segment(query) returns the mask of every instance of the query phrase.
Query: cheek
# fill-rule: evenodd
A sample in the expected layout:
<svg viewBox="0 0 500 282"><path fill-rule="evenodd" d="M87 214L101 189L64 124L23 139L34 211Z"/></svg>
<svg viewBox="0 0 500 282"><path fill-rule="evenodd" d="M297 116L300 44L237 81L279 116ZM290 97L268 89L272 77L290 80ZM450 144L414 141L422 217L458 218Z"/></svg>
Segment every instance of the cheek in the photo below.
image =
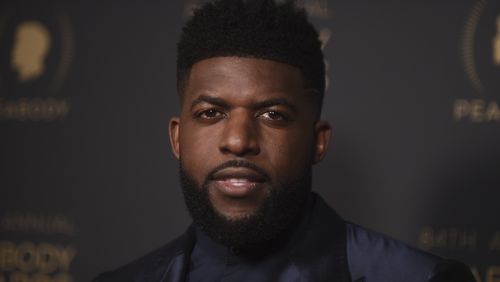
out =
<svg viewBox="0 0 500 282"><path fill-rule="evenodd" d="M265 152L269 161L269 165L272 166L272 170L275 172L278 179L284 179L296 176L302 175L312 167L314 147L313 143L314 143L313 133L306 130L297 130L290 132L285 132L281 134L264 135L265 141L260 142L266 144L264 152Z"/></svg>
<svg viewBox="0 0 500 282"><path fill-rule="evenodd" d="M205 179L206 175L210 172L210 168L213 167L212 162L214 159L214 153L217 148L217 143L214 137L215 136L214 132L207 132L203 129L192 129L187 127L185 128L181 128L180 132L179 141L180 159L183 167L189 174L189 175L195 179L198 185L202 184Z"/></svg>

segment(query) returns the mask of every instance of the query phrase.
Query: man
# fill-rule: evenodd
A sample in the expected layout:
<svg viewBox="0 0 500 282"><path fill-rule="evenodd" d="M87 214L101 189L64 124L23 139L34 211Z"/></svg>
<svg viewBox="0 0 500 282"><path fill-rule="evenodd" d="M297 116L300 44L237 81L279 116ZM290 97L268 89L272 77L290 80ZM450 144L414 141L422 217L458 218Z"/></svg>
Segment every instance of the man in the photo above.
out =
<svg viewBox="0 0 500 282"><path fill-rule="evenodd" d="M178 47L178 91L181 102L181 115L170 120L170 137L173 152L180 162L180 174L185 201L194 222L182 236L153 253L115 271L102 274L95 281L365 281L369 282L444 281L474 281L467 267L411 248L397 241L342 220L319 196L311 192L311 166L323 159L328 146L331 130L328 122L319 119L325 85L324 61L317 32L307 19L305 12L290 1L276 3L270 0L217 0L202 6L185 25Z"/></svg>

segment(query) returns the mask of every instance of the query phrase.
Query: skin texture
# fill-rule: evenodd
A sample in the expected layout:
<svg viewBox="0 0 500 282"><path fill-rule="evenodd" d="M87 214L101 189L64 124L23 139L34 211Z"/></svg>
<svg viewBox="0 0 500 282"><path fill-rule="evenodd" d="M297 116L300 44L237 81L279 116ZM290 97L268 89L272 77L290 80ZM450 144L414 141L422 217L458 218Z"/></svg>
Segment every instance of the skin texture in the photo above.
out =
<svg viewBox="0 0 500 282"><path fill-rule="evenodd" d="M183 167L199 188L206 184L210 201L217 213L230 220L246 218L254 214L269 195L271 189L278 189L308 173L312 165L320 161L325 155L331 133L331 129L328 123L317 119L318 111L310 90L304 88L302 77L299 69L289 65L265 59L234 57L216 57L197 62L192 68L186 80L182 101L180 116L170 119L170 139L173 152ZM223 166L231 161L242 163L250 163L253 167Z"/></svg>

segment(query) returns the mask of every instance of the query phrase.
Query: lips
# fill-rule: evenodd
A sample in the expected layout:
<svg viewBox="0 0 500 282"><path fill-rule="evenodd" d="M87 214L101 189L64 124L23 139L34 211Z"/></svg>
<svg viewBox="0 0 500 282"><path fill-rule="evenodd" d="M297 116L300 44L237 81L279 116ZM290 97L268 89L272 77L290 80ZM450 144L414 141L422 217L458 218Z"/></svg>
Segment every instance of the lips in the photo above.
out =
<svg viewBox="0 0 500 282"><path fill-rule="evenodd" d="M248 196L258 189L261 184L267 181L267 177L254 170L248 168L236 167L229 167L216 172L212 178L213 183L216 189L221 193L226 196L239 198Z"/></svg>

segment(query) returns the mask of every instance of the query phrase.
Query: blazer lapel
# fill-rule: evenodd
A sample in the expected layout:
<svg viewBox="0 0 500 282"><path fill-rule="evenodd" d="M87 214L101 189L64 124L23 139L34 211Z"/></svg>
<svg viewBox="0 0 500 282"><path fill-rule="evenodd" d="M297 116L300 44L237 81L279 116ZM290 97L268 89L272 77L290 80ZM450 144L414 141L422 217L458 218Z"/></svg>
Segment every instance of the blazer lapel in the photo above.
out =
<svg viewBox="0 0 500 282"><path fill-rule="evenodd" d="M192 224L184 234L180 237L173 250L162 254L157 257L157 263L149 269L151 270L147 272L145 281L172 282L181 282L185 281L189 266L190 254L194 246L195 240L195 235Z"/></svg>
<svg viewBox="0 0 500 282"><path fill-rule="evenodd" d="M184 252L180 252L174 256L170 261L170 263L167 268L160 281L165 282L184 282L187 271L187 264L184 262L188 259L185 259L189 256Z"/></svg>
<svg viewBox="0 0 500 282"><path fill-rule="evenodd" d="M351 282L349 267L348 268L346 242L347 238L346 223L318 196L314 193L314 199L313 208L308 220L305 224L301 224L302 232L299 232L300 236L294 238L294 247L290 253L290 258L298 268L306 281L321 281L344 282ZM354 282L362 282L362 280Z"/></svg>

